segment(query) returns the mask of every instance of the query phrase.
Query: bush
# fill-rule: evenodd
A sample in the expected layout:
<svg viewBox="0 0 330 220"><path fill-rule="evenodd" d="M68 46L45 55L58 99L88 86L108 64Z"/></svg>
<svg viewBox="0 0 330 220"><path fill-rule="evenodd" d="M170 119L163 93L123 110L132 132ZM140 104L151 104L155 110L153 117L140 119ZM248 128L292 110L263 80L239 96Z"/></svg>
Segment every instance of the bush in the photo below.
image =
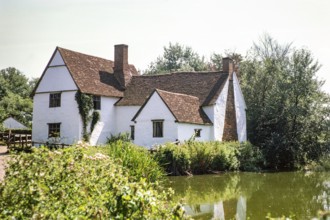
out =
<svg viewBox="0 0 330 220"><path fill-rule="evenodd" d="M129 174L119 165L108 156L96 151L95 148L75 148L71 147L62 150L52 151L44 148L36 149L30 154L23 153L12 158L6 171L6 175L5 179L0 186L0 219L6 219L10 218L15 219L91 219L165 219L182 218L182 210L181 206L172 206L167 202L171 193L168 191L160 193L156 190L144 179L134 182L129 180Z"/></svg>
<svg viewBox="0 0 330 220"><path fill-rule="evenodd" d="M265 159L262 153L259 148L253 145L249 142L245 142L240 145L238 151L239 152L238 157L239 162L240 160L240 170L245 171L257 171L262 170L260 169L264 167L264 163Z"/></svg>
<svg viewBox="0 0 330 220"><path fill-rule="evenodd" d="M240 163L237 156L239 153L239 148L240 144L237 142L209 142L209 144L213 146L214 152L214 157L212 165L212 168L217 171L232 171L237 170L239 169L239 165Z"/></svg>
<svg viewBox="0 0 330 220"><path fill-rule="evenodd" d="M129 142L123 142L125 141L118 140L105 146L95 148L98 151L102 150L103 153L107 155L114 159L116 163L122 165L134 181L138 181L142 178L144 178L149 182L154 182L157 180L162 180L165 175L163 170L150 154L147 149L135 145Z"/></svg>
<svg viewBox="0 0 330 220"><path fill-rule="evenodd" d="M195 174L200 174L209 173L211 170L212 163L214 155L213 156L212 150L213 152L213 147L211 144L207 144L203 142L199 142L192 141L185 143L184 147L188 149L190 155L191 161L191 172Z"/></svg>
<svg viewBox="0 0 330 220"><path fill-rule="evenodd" d="M311 161L306 165L305 165L303 169L306 170L312 171L325 172L329 172L330 170L330 155L327 151L327 153L319 158L319 161Z"/></svg>
<svg viewBox="0 0 330 220"><path fill-rule="evenodd" d="M155 153L154 157L164 169L167 173L169 175L186 175L190 170L190 160L189 153L187 149L177 145L170 143L168 143L164 146L159 147Z"/></svg>
<svg viewBox="0 0 330 220"><path fill-rule="evenodd" d="M116 141L131 142L130 135L131 134L124 132L126 133L120 133L117 135L112 135L111 133L111 136L107 138L107 144L110 144L118 142Z"/></svg>
<svg viewBox="0 0 330 220"><path fill-rule="evenodd" d="M181 145L167 144L158 148L155 154L155 158L169 175L183 175L191 173L196 174L200 174L211 173L217 171L233 171L237 170L250 171L255 171L260 170L260 167L263 161L263 157L259 149L247 142L241 144L237 142L200 142L190 141Z"/></svg>

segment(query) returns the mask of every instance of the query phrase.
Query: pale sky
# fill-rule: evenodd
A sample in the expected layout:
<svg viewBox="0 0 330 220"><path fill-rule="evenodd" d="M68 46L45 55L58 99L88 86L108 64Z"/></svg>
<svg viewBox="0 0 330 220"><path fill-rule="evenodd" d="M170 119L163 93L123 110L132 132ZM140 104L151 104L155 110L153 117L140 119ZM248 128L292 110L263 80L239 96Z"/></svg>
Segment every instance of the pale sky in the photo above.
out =
<svg viewBox="0 0 330 220"><path fill-rule="evenodd" d="M163 47L176 42L191 47L197 52L208 59L213 52L222 53L228 49L245 55L248 49L266 32L281 43L288 43L293 42L293 46L297 48L303 47L309 49L322 66L317 78L327 81L323 88L330 94L330 0L199 0L63 0L0 0L0 69L14 67L20 70L29 77L40 77L57 45L58 46L107 59L113 60L115 44L129 44L129 62L135 65L137 69L143 70L163 52Z"/></svg>

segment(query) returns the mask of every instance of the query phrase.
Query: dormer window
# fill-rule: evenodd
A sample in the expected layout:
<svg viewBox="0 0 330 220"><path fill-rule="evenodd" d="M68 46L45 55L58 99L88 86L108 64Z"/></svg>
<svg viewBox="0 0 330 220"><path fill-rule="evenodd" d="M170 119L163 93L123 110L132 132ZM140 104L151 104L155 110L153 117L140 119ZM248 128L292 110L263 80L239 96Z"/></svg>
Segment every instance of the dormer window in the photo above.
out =
<svg viewBox="0 0 330 220"><path fill-rule="evenodd" d="M49 106L50 108L55 107L60 107L61 105L61 93L51 93L49 97Z"/></svg>

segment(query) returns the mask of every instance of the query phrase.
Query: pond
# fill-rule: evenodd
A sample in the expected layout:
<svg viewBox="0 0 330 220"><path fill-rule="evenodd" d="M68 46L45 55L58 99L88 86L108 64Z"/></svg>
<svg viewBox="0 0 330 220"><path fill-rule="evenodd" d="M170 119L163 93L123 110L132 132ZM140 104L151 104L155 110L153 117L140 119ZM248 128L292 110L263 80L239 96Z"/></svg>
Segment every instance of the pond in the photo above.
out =
<svg viewBox="0 0 330 220"><path fill-rule="evenodd" d="M216 175L205 175L189 177L169 177L169 184L175 192L175 200L183 202L187 214L191 216L195 219L265 219L268 213L273 217L291 216L295 219L310 219L316 216L319 210L330 210L330 172L311 172L307 173L299 172L281 172L277 173L227 173Z"/></svg>

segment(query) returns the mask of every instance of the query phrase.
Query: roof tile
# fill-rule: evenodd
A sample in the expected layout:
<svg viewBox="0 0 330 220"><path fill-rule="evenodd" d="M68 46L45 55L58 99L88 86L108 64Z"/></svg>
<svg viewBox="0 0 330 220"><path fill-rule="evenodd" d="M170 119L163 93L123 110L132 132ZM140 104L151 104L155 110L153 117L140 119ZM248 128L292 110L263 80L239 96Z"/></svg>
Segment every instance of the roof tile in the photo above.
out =
<svg viewBox="0 0 330 220"><path fill-rule="evenodd" d="M123 89L118 82L114 76L113 71L114 62L110 60L88 55L73 51L58 47L58 49L62 57L74 80L81 91L81 92L90 94L107 96L118 97L123 97ZM130 65L130 70L132 73L132 75L138 75L137 71L133 65Z"/></svg>
<svg viewBox="0 0 330 220"><path fill-rule="evenodd" d="M124 106L141 106L152 92L156 89L164 90L169 92L178 93L194 96L198 98L200 102L200 105L210 105L214 104L224 85L228 77L228 73L218 72L179 72L163 75L151 75L133 76L130 83L124 93L124 97L115 105Z"/></svg>
<svg viewBox="0 0 330 220"><path fill-rule="evenodd" d="M193 96L182 94L169 92L161 90L156 90L162 99L174 116L178 122L184 123L203 124L212 124L211 120L208 117L205 113L200 106L200 102L198 98Z"/></svg>

